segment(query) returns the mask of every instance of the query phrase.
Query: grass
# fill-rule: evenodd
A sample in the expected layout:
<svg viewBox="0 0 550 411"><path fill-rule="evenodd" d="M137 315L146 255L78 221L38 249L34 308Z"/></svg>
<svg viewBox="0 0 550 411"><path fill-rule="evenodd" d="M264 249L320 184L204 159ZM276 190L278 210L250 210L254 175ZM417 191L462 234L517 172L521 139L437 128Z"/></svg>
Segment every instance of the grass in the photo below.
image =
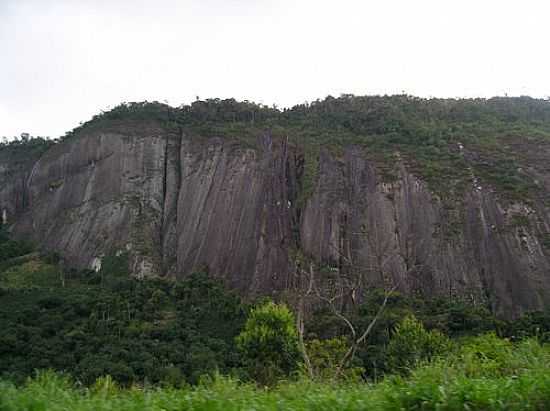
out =
<svg viewBox="0 0 550 411"><path fill-rule="evenodd" d="M468 340L446 358L419 365L408 377L392 376L378 383L346 383L312 382L304 379L282 382L273 389L238 382L231 378L218 375L205 380L197 386L180 388L135 386L125 389L119 388L110 377L102 377L91 387L83 388L72 382L68 377L48 371L40 372L20 388L8 382L0 382L0 411L42 410L72 410L76 411L99 410L161 410L165 411L188 410L397 410L545 410L550 407L550 348L530 338L516 345L490 334Z"/></svg>
<svg viewBox="0 0 550 411"><path fill-rule="evenodd" d="M495 378L470 378L441 374L437 367L427 367L409 379L389 379L377 385L358 384L336 385L304 381L279 385L276 389L268 390L220 377L210 383L194 388L173 389L169 388L154 388L146 389L138 387L120 390L106 378L90 389L77 389L65 378L49 373L40 374L20 389L8 383L0 384L0 407L1 411L52 410L94 411L99 410L162 410L167 411L190 410L389 410L546 410L550 405L550 370L531 370L519 376Z"/></svg>
<svg viewBox="0 0 550 411"><path fill-rule="evenodd" d="M23 261L21 264L11 267L0 273L0 286L8 288L17 289L27 288L32 286L39 287L54 287L60 285L61 279L59 270L56 266L46 263L34 255L30 255L28 261Z"/></svg>

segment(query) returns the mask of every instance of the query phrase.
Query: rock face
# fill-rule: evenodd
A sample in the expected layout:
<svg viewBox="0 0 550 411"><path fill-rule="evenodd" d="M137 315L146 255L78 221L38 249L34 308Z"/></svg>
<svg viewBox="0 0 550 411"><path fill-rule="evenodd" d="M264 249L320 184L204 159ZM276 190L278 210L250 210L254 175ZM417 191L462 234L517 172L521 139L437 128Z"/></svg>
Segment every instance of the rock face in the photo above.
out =
<svg viewBox="0 0 550 411"><path fill-rule="evenodd" d="M171 255L175 250L164 249L175 263L169 271L182 275L202 266L207 266L212 273L223 278L233 287L245 292L265 294L284 289L289 285L290 262L288 256L289 248L292 244L291 222L292 180L293 167L286 143L273 143L271 137L265 136L259 140L259 150L245 149L233 143L217 139L200 142L183 139L180 157L180 180L175 219L170 225L176 228L175 240L176 244L175 255Z"/></svg>
<svg viewBox="0 0 550 411"><path fill-rule="evenodd" d="M28 208L28 192L26 185L31 171L34 164L39 158L39 154L27 153L21 153L21 147L14 150L0 150L0 222L5 223L10 223L14 221L15 217L19 215Z"/></svg>
<svg viewBox="0 0 550 411"><path fill-rule="evenodd" d="M30 237L44 248L59 252L71 267L98 268L103 256L128 251L132 271L137 277L154 276L182 277L202 267L245 295L271 294L291 288L296 281L294 256L299 253L333 270L342 270L350 260L364 273L366 287L398 284L401 291L428 296L462 297L478 303L488 303L500 316L513 317L525 311L544 308L550 304L550 262L542 241L550 227L543 202L503 204L491 190L472 186L454 210L429 191L426 185L400 163L395 181L386 184L363 150L350 145L338 156L321 150L315 188L305 203L297 201L303 181L304 157L299 149L267 134L260 136L254 149L227 139L198 137L167 131L158 125L126 122L84 132L49 149L43 156L15 168L5 159L0 159L0 210L5 210L15 235Z"/></svg>
<svg viewBox="0 0 550 411"><path fill-rule="evenodd" d="M346 150L342 159L337 160L325 152L321 155L318 187L306 205L301 225L301 246L306 253L327 264L341 265L344 259L353 259L356 265L364 268L369 283L377 285L398 284L400 289L409 293L467 298L475 303L488 302L495 313L507 317L513 317L525 311L540 309L550 302L549 286L550 268L547 256L539 240L547 231L548 223L541 225L534 210L526 205L512 204L506 208L499 204L493 193L473 187L462 201L461 209L450 213L438 198L433 196L422 182L412 175L401 164L396 182L388 184L381 183L374 167L365 160L364 153L352 147ZM516 217L521 217L522 225L518 226L513 223Z"/></svg>
<svg viewBox="0 0 550 411"><path fill-rule="evenodd" d="M173 136L164 134L161 128L149 126L132 129L127 124L123 135L117 127L81 136L56 145L48 151L34 164L27 183L29 206L13 228L16 233L27 235L47 249L60 252L72 267L92 267L94 261L116 251L127 250L132 254L132 270L138 277L155 274L160 260L158 242L161 235L161 218L164 205L164 177L166 152Z"/></svg>

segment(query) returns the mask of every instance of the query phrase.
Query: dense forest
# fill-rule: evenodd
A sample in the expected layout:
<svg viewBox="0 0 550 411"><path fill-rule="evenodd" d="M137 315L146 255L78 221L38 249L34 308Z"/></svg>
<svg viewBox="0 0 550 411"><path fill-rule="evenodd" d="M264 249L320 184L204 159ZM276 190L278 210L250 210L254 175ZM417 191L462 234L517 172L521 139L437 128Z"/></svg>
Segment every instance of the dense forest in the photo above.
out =
<svg viewBox="0 0 550 411"><path fill-rule="evenodd" d="M51 409L95 410L104 409L200 409L310 409L314 403L317 409L376 409L478 409L546 409L550 387L550 313L532 313L514 321L498 321L485 308L447 300L420 300L393 293L371 334L336 380L335 373L353 338L337 316L325 307L314 311L306 323L305 344L313 375L307 372L301 350L293 311L283 304L264 299L244 302L204 273L198 273L181 282L129 279L124 254L109 256L99 272L64 269L57 255L37 253L30 244L10 239L5 230L0 231L0 406L5 410ZM359 327L372 321L383 303L384 292L371 291L363 304L348 317Z"/></svg>
<svg viewBox="0 0 550 411"><path fill-rule="evenodd" d="M195 384L204 376L220 373L237 377L245 381L258 380L265 384L272 384L280 378L289 378L300 373L301 358L296 335L294 314L283 306L266 300L244 301L204 273L196 273L180 283L164 280L137 280L129 276L124 254L108 256L99 272L65 269L56 255L37 253L30 244L11 239L3 229L0 233L0 348L0 372L3 377L20 384L38 369L51 369L67 373L84 385L92 384L101 376L109 375L121 385L166 383L172 385ZM403 296L395 292L390 296L386 307L365 344L360 347L354 360L347 365L346 377L375 382L386 374L407 373L408 367L450 348L451 342L484 335L518 341L533 337L543 344L550 340L550 314L533 313L514 321L505 322L494 318L486 308L450 300L427 300ZM322 306L312 312L306 323L305 341L316 377L331 377L350 341L351 335L336 313ZM348 313L357 328L363 328L372 321L383 302L383 291L371 290L359 308ZM280 329L274 336L253 337L257 331L249 322L256 314L257 328ZM289 351L284 366L278 363L282 353ZM267 347L257 347L261 338L267 338ZM253 340L242 343L247 334Z"/></svg>

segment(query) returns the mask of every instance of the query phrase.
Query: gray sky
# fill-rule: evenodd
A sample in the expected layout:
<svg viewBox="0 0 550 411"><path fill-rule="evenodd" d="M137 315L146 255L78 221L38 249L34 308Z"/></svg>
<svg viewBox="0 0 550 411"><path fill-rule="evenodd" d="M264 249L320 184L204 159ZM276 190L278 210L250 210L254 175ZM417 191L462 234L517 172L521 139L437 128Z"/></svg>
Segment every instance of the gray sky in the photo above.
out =
<svg viewBox="0 0 550 411"><path fill-rule="evenodd" d="M158 100L177 105L211 97L246 99L270 105L286 106L342 93L367 94L391 94L404 92L425 97L490 97L496 95L530 95L541 98L550 95L550 55L548 51L550 4L549 0L356 0L73 0L0 0L0 135L13 136L25 131L35 135L58 137L100 111L124 101Z"/></svg>

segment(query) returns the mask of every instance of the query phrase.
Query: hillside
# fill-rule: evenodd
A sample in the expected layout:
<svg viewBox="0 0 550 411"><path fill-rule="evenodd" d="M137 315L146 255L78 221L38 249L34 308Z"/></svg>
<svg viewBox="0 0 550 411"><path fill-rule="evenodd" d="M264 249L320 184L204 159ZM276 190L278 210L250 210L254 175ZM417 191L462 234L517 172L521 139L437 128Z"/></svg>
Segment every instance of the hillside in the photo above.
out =
<svg viewBox="0 0 550 411"><path fill-rule="evenodd" d="M174 387L185 388L219 378L220 374L251 384L275 385L281 380L306 379L302 356L294 356L292 367L284 373L264 374L264 370L274 370L274 364L257 356L256 347L251 353L243 352L236 337L242 333L256 307L261 307L265 299L247 303L203 273L193 273L182 281L131 278L127 268L128 254L105 257L100 271L67 269L58 255L36 252L29 243L12 240L0 229L0 405L25 408L28 401L56 401L45 393L38 398L18 396L11 384L35 384L29 377L35 377L50 388L61 380L47 370L54 370L78 385L75 400L88 392L82 387L98 387L113 380L121 387ZM346 368L342 381L352 384L347 388L362 391L385 378L391 386L396 380L404 392L419 383L418 390L449 373L463 379L459 386L449 385L448 390L470 390L476 382L468 382L470 377L496 390L502 379L512 384L519 374L537 383L527 390L520 384L513 398L544 393L548 378L550 327L550 313L532 313L514 321L499 321L484 307L470 305L456 300L412 298L393 292L366 343L359 346L355 357ZM330 396L336 387L330 385L337 364L353 338L337 314L320 305L311 311L306 322L306 347L315 370L312 381L327 383L311 387ZM384 296L378 289L365 294L363 302L345 315L360 330L373 320ZM409 370L418 367L417 374L429 378L404 382L398 376L409 376ZM274 351L279 359L283 352L271 341L260 345L260 350ZM433 364L425 371L422 366L428 360L436 362L442 359L446 362ZM242 400L251 401L260 391L253 392ZM501 391L484 393L492 398L501 395ZM295 334L294 321L290 315L291 330ZM267 328L276 326L276 322L269 322ZM216 395L207 390L206 395Z"/></svg>
<svg viewBox="0 0 550 411"><path fill-rule="evenodd" d="M134 276L182 279L201 268L244 296L280 295L300 285L300 268L311 264L322 279L360 269L364 278L363 288L396 286L404 294L427 298L441 297L489 307L498 317L513 318L529 311L546 309L550 303L550 227L549 212L550 102L525 97L466 100L421 99L409 96L359 97L346 95L284 110L231 100L198 101L175 109L158 103L127 103L99 115L59 140L36 150L30 143L0 147L0 208L14 237L33 241L42 251L56 251L68 267L98 269L108 256L127 252L129 272ZM21 157L10 154L16 151L26 153Z"/></svg>

